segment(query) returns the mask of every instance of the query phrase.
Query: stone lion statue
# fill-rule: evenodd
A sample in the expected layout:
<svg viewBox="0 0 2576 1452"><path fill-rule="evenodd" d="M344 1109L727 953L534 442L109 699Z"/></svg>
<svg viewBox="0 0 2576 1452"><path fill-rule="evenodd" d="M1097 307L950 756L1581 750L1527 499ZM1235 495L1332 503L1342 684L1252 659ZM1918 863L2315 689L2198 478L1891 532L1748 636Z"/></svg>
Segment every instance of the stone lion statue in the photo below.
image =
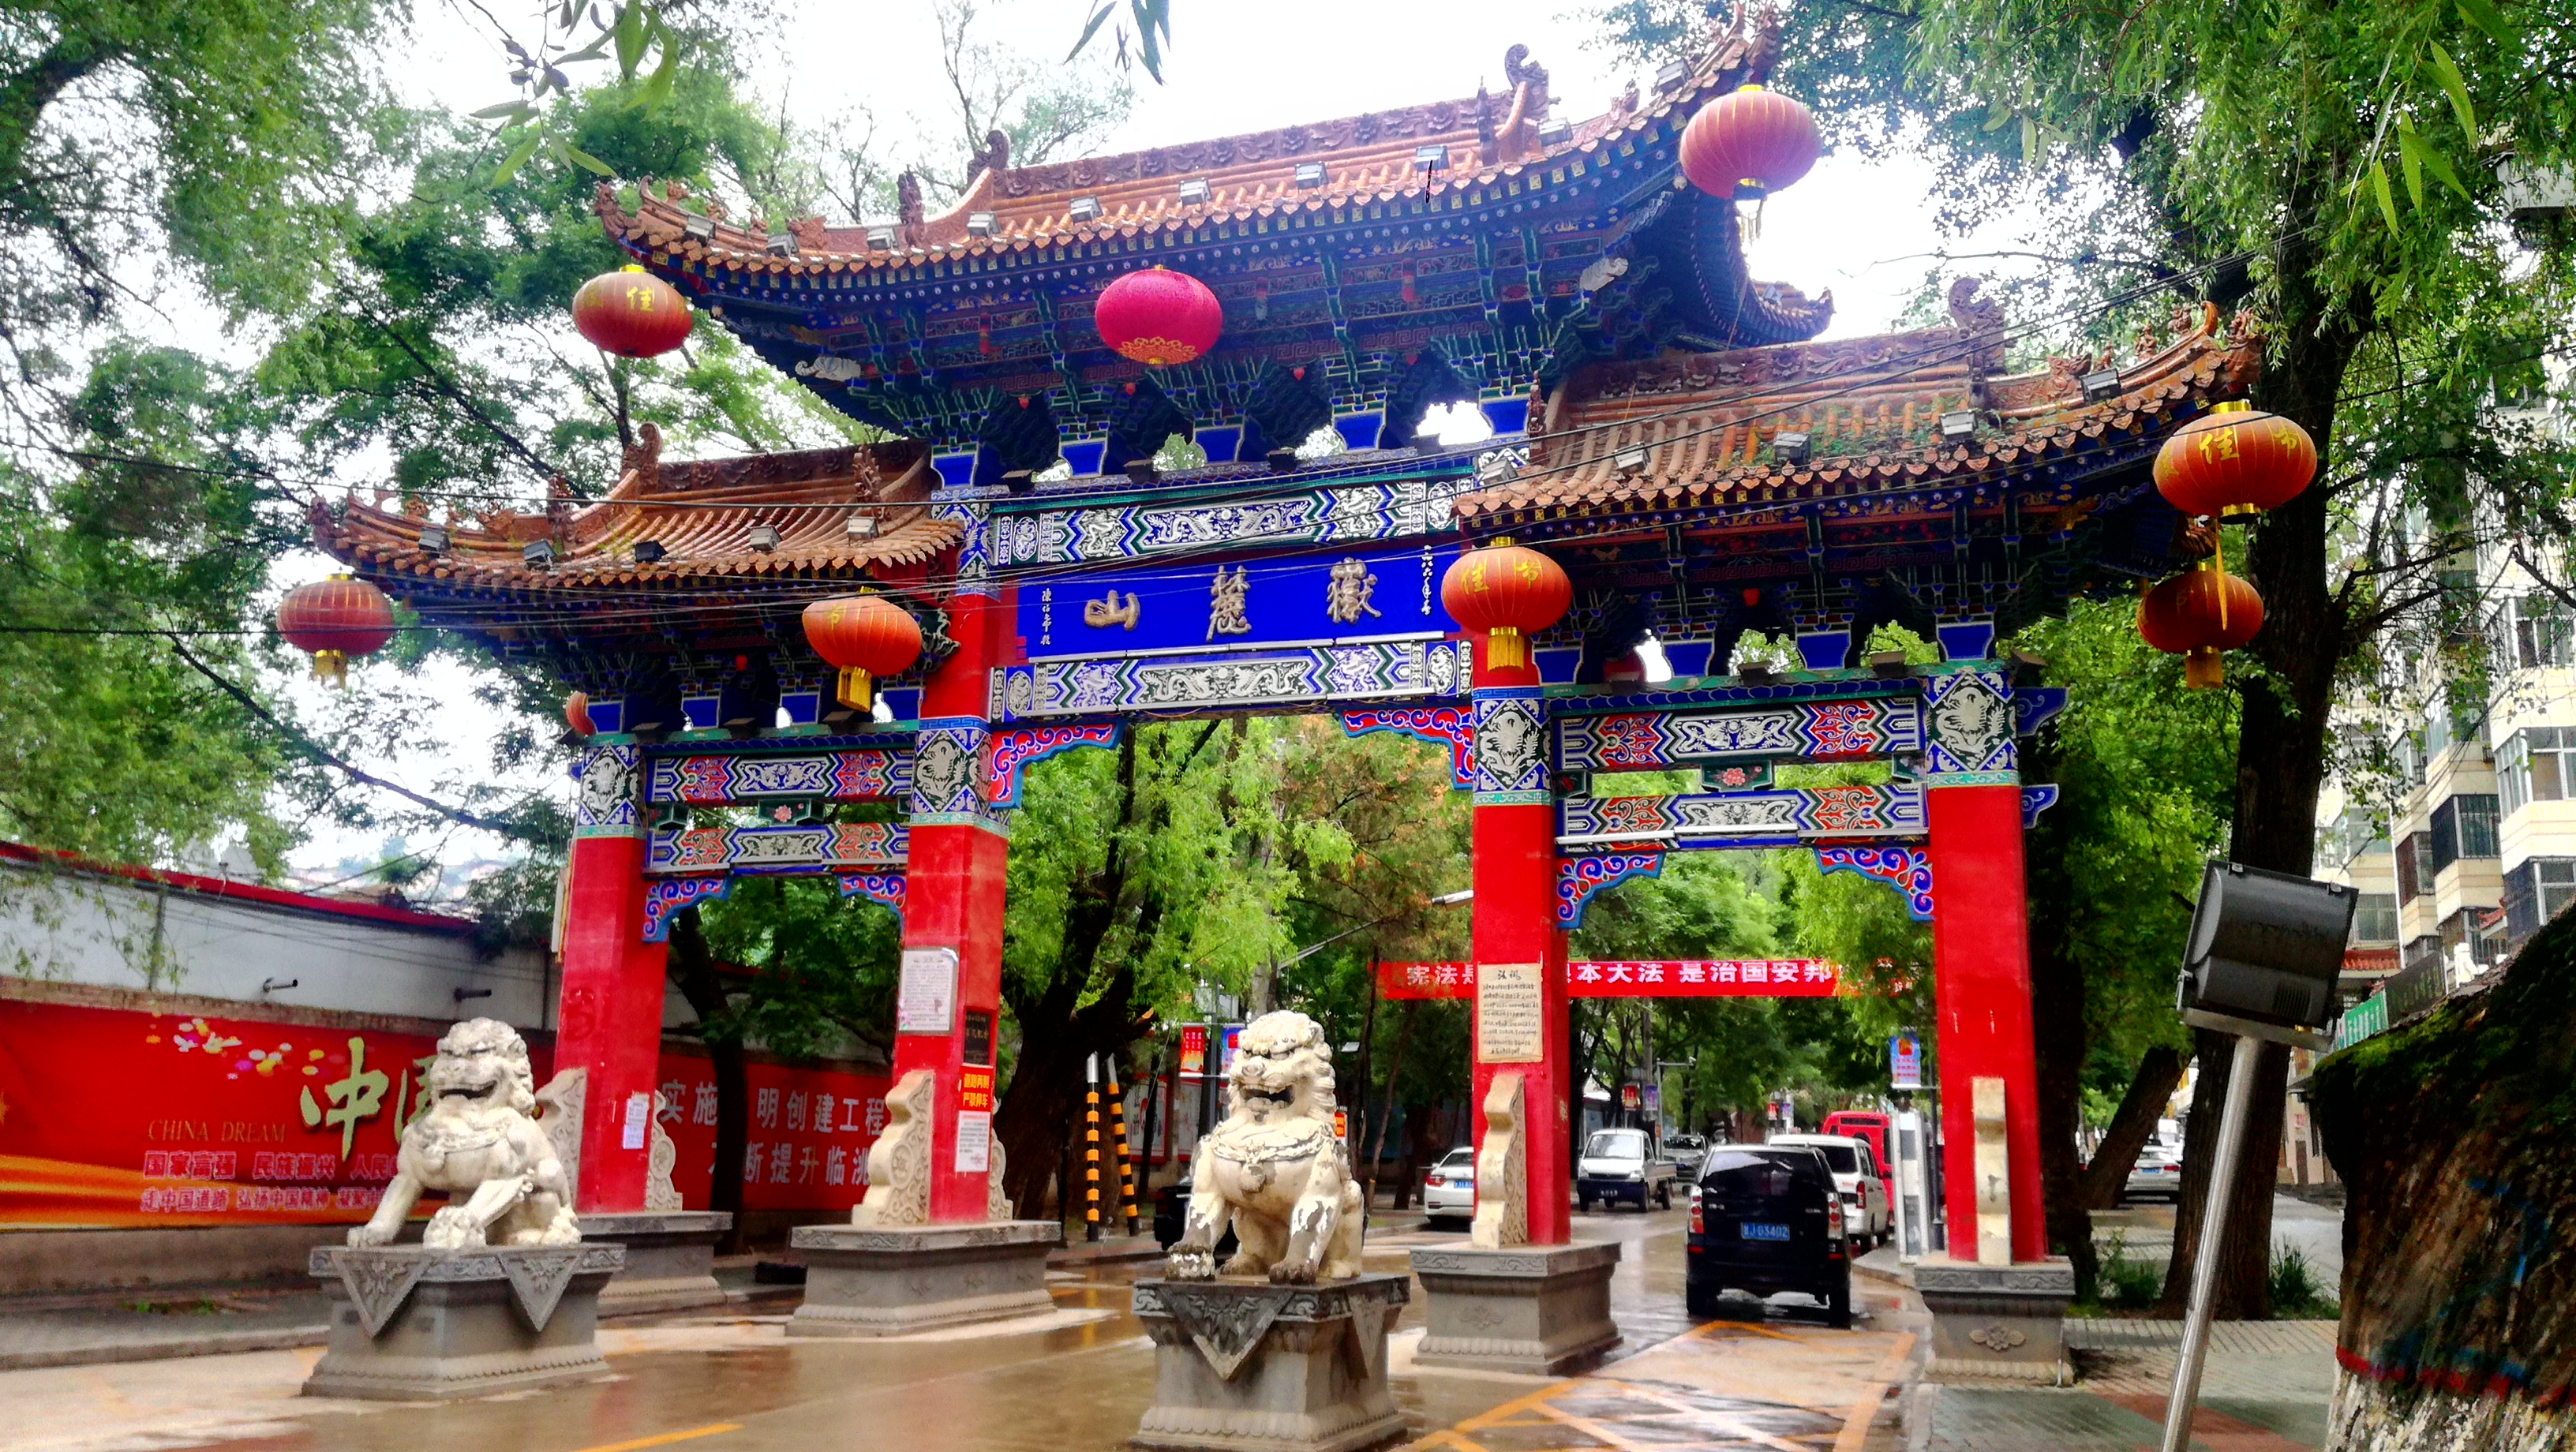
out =
<svg viewBox="0 0 2576 1452"><path fill-rule="evenodd" d="M450 1201L429 1220L422 1242L430 1248L567 1244L581 1240L568 1174L548 1136L534 1117L533 1073L526 1045L514 1028L495 1020L479 1018L454 1025L442 1038L423 1081L430 1105L402 1131L395 1175L371 1219L347 1234L352 1247L390 1244L424 1190L443 1191Z"/></svg>
<svg viewBox="0 0 2576 1452"><path fill-rule="evenodd" d="M1334 1129L1335 1079L1320 1026L1302 1013L1280 1011L1263 1015L1241 1031L1236 1061L1228 1075L1228 1117L1201 1142L1183 1234L1167 1256L1166 1275L1175 1280L1212 1280L1219 1272L1212 1250L1230 1221L1241 1249L1221 1269L1229 1276L1266 1276L1273 1282L1299 1284L1358 1275L1365 1212Z"/></svg>

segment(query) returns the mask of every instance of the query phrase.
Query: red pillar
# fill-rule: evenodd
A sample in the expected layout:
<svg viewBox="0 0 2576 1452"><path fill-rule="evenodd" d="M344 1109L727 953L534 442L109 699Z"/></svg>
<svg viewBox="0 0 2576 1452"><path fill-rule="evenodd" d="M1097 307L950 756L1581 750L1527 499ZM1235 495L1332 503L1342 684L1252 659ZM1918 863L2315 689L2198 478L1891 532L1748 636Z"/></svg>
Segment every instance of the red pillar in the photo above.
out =
<svg viewBox="0 0 2576 1452"><path fill-rule="evenodd" d="M638 821L635 794L637 752L633 746L601 746L584 756L577 799L577 826L566 883L555 1067L587 1069L577 1209L591 1213L643 1210L665 991L666 944L643 942L645 844Z"/></svg>
<svg viewBox="0 0 2576 1452"><path fill-rule="evenodd" d="M1954 1260L1975 1260L1977 1235L1973 1080L1994 1076L2004 1080L2013 1259L2042 1260L2048 1251L2042 1200L2020 787L2000 784L1940 786L1936 775L1925 806L1936 905L1933 932L1948 1253Z"/></svg>
<svg viewBox="0 0 2576 1452"><path fill-rule="evenodd" d="M1477 772L1472 828L1472 958L1478 966L1478 994L1483 994L1487 964L1541 964L1539 1056L1536 1062L1489 1063L1480 1031L1472 1074L1474 1139L1481 1149L1485 1133L1481 1106L1496 1074L1522 1073L1529 1240L1537 1246L1570 1243L1568 1125L1570 1096L1577 1091L1567 1057L1566 938L1556 921L1556 821L1546 729L1547 715L1535 665L1496 669L1486 661L1487 640L1479 638L1473 683L1477 728Z"/></svg>
<svg viewBox="0 0 2576 1452"><path fill-rule="evenodd" d="M997 1032L1008 840L986 801L989 671L1000 660L1007 613L995 595L959 593L951 603L950 632L959 649L931 673L924 689L909 832L903 942L907 972L944 951L955 953L955 1006L944 1032L898 1032L891 1064L896 1080L916 1069L934 1075L930 1217L934 1223L969 1223L987 1220L988 1172L957 1169L959 1115L982 1114L988 1141L994 1082L991 1047ZM969 1060L969 1026L979 1017L978 1052Z"/></svg>

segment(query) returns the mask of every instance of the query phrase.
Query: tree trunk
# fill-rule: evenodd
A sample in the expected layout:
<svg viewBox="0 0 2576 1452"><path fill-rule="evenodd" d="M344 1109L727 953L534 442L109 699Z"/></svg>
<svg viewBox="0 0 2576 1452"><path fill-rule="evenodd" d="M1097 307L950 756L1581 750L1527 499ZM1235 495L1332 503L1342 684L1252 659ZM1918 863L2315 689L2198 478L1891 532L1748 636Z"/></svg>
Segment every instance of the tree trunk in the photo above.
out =
<svg viewBox="0 0 2576 1452"><path fill-rule="evenodd" d="M2254 525L2243 570L2265 600L2265 624L2250 647L2264 674L2243 684L2230 858L2238 863L2305 876L2312 870L2318 799L2326 768L2326 738L2337 670L2354 641L2346 602L2332 587L2326 478L2332 473L2334 411L2348 367L2368 328L2373 304L2365 291L2339 302L2318 290L2318 252L2306 226L2324 213L2313 197L2293 198L2277 248L2273 355L2252 391L2255 405L2298 422L2313 439L2320 462L2319 482ZM2219 1315L2244 1319L2268 1319L2271 1210L2285 1109L2287 1050L2270 1044L2259 1057L2242 1161L2229 1212L2227 1258L2218 1286ZM2198 1034L2199 1073L2187 1137L2175 1252L2160 1308L2171 1314L2183 1306L2198 1245L2199 1207L2205 1202L2231 1045L2216 1035Z"/></svg>
<svg viewBox="0 0 2576 1452"><path fill-rule="evenodd" d="M688 907L674 917L667 972L697 1017L697 1032L708 1050L717 1090L717 1118L709 1208L734 1217L718 1247L720 1254L737 1254L743 1249L745 1230L742 1217L743 1177L749 1122L747 1058L738 1038L722 1022L728 1011L728 996L705 941L696 907Z"/></svg>
<svg viewBox="0 0 2576 1452"><path fill-rule="evenodd" d="M1165 1048L1161 1038L1153 1039L1145 1074L1141 1138L1136 1143L1137 1178L1136 1183L1141 1207L1147 1219L1151 1219L1154 1200L1152 1181L1155 1161L1153 1147L1158 1118L1163 1110L1161 1084Z"/></svg>
<svg viewBox="0 0 2576 1452"><path fill-rule="evenodd" d="M1398 1023L1387 1075L1388 1082L1375 1128L1374 1141L1366 1171L1368 1180L1366 1204L1373 1205L1377 1180L1384 1155L1387 1129L1395 1114L1398 1078L1402 1068L1405 1048L1419 1008L1419 1001L1407 1003ZM1401 1208L1402 1191L1399 1187L1397 1208Z"/></svg>
<svg viewBox="0 0 2576 1452"><path fill-rule="evenodd" d="M2088 1048L2081 973L2056 949L2054 925L2045 930L2034 924L2030 949L2043 1204L2048 1238L2072 1260L2079 1299L2093 1299L2098 1289L2089 1205L2081 1190L2076 1132L2081 1119L2081 1070Z"/></svg>
<svg viewBox="0 0 2576 1452"><path fill-rule="evenodd" d="M2089 1209L2116 1208L2130 1169L2156 1127L2162 1109L2179 1083L2188 1060L2179 1050L2160 1046L2146 1050L2101 1142L2083 1173L2081 1196Z"/></svg>

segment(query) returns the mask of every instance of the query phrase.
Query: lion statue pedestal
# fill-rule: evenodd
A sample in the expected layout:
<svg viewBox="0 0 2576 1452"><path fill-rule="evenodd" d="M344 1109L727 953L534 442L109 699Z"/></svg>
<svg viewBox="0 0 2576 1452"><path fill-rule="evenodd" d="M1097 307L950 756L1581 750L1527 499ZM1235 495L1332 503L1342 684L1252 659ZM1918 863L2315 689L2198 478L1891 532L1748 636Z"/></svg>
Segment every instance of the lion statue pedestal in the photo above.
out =
<svg viewBox="0 0 2576 1452"><path fill-rule="evenodd" d="M620 1246L582 1244L565 1165L533 1114L536 1102L526 1044L509 1025L478 1018L450 1028L424 1078L430 1106L402 1130L395 1177L370 1221L349 1231L347 1248L316 1248L309 1266L333 1296L329 1346L302 1390L310 1395L399 1400L446 1400L580 1379L607 1371L594 1339L600 1291L625 1262ZM392 1245L423 1192L444 1191L449 1201L430 1218L419 1245Z"/></svg>
<svg viewBox="0 0 2576 1452"><path fill-rule="evenodd" d="M1425 1331L1414 1356L1417 1365L1554 1376L1587 1366L1621 1339L1610 1313L1609 1283L1622 1254L1617 1242L1541 1246L1528 1243L1527 1107L1523 1074L1511 1070L1494 1075L1480 1109L1484 1131L1477 1157L1478 1202L1468 1245L1415 1248L1409 1258L1425 1294ZM1565 1194L1561 1181L1547 1193Z"/></svg>
<svg viewBox="0 0 2576 1452"><path fill-rule="evenodd" d="M804 1297L786 1329L797 1337L877 1337L1049 1313L1055 1305L1046 1288L1046 1257L1063 1237L1059 1224L1018 1220L1001 1188L1005 1161L998 1139L988 1146L986 1221L934 1223L929 1219L934 1078L927 1070L908 1071L887 1094L888 1123L866 1157L868 1190L847 1224L798 1226L789 1242L807 1269Z"/></svg>
<svg viewBox="0 0 2576 1452"><path fill-rule="evenodd" d="M1228 1078L1228 1118L1201 1140L1183 1233L1167 1255L1165 1278L1137 1282L1132 1305L1157 1347L1157 1392L1134 1440L1140 1446L1237 1452L1351 1452L1401 1438L1407 1430L1388 1389L1385 1330L1410 1295L1406 1277L1359 1274L1365 1216L1342 1142L1334 1133L1335 1080L1321 1029L1303 1013L1266 1013L1243 1030ZM1241 1249L1220 1267L1213 1251L1230 1224Z"/></svg>

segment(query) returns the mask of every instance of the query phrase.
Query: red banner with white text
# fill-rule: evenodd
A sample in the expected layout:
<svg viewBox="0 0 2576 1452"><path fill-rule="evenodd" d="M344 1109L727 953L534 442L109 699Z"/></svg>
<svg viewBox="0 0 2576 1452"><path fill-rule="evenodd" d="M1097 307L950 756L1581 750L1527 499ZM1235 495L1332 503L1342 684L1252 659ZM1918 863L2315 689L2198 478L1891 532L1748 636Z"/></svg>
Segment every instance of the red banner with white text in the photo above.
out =
<svg viewBox="0 0 2576 1452"><path fill-rule="evenodd" d="M1566 965L1566 987L1570 997L1832 997L1844 991L1839 965L1816 959L1737 959L1731 960L1572 961ZM1380 962L1377 967L1380 996L1390 999L1468 999L1474 995L1475 965L1462 962Z"/></svg>
<svg viewBox="0 0 2576 1452"><path fill-rule="evenodd" d="M357 1222L369 1216L394 1172L399 1126L428 1103L421 1077L435 1052L432 1036L171 1013L0 999L0 1229ZM884 1125L885 1078L755 1060L748 1068L750 1106L744 1202L751 1209L846 1209L865 1193L864 1150ZM661 1059L662 1125L678 1151L673 1180L689 1209L708 1205L718 1096L710 1060L666 1047ZM529 1046L538 1084L550 1077L551 1045L538 1035Z"/></svg>

